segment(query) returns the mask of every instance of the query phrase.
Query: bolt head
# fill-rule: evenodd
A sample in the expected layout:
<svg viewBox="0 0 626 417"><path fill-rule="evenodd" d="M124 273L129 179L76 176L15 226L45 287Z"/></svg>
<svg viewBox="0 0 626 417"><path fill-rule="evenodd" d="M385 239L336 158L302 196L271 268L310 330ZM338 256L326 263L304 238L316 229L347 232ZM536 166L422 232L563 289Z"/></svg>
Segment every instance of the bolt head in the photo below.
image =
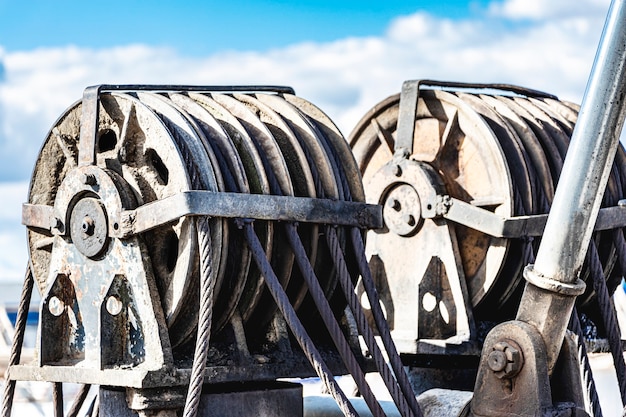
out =
<svg viewBox="0 0 626 417"><path fill-rule="evenodd" d="M506 356L504 352L498 350L494 350L489 354L488 359L488 365L491 370L495 372L499 372L505 370L507 364L507 360Z"/></svg>
<svg viewBox="0 0 626 417"><path fill-rule="evenodd" d="M523 358L521 350L517 344L508 340L496 343L493 347L493 351L489 355L487 359L488 365L498 378L503 379L510 379L516 376L520 371L523 365Z"/></svg>

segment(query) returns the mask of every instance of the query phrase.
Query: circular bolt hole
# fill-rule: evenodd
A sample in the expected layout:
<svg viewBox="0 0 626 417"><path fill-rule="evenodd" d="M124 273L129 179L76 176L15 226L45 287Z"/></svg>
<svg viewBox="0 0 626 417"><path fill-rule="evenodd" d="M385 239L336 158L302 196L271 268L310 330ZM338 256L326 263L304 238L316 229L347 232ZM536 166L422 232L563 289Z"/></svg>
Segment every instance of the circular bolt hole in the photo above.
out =
<svg viewBox="0 0 626 417"><path fill-rule="evenodd" d="M64 303L58 297L54 296L53 296L49 299L48 304L48 309L51 314L56 317L60 316L64 313L65 307Z"/></svg>
<svg viewBox="0 0 626 417"><path fill-rule="evenodd" d="M174 271L178 260L179 250L179 241L178 237L173 230L168 233L165 241L164 250L165 250L164 257L166 260L166 264L167 270L170 274Z"/></svg>
<svg viewBox="0 0 626 417"><path fill-rule="evenodd" d="M402 170L400 166L398 165L396 165L393 169L393 173L396 177L400 177L402 174Z"/></svg>
<svg viewBox="0 0 626 417"><path fill-rule="evenodd" d="M104 152L109 151L115 149L117 142L117 136L114 131L110 129L105 129L100 135L98 139L98 148L99 152Z"/></svg>
<svg viewBox="0 0 626 417"><path fill-rule="evenodd" d="M122 310L123 306L122 302L115 296L109 296L106 302L106 308L109 313L114 316L118 315Z"/></svg>
<svg viewBox="0 0 626 417"><path fill-rule="evenodd" d="M437 299L432 293L428 292L424 294L422 301L423 308L428 312L430 312L434 310L437 305Z"/></svg>
<svg viewBox="0 0 626 417"><path fill-rule="evenodd" d="M432 209L432 205L431 204L427 204L427 210L431 210Z"/></svg>
<svg viewBox="0 0 626 417"><path fill-rule="evenodd" d="M117 222L113 224L113 226L114 230L118 230L119 229L119 225Z"/></svg>

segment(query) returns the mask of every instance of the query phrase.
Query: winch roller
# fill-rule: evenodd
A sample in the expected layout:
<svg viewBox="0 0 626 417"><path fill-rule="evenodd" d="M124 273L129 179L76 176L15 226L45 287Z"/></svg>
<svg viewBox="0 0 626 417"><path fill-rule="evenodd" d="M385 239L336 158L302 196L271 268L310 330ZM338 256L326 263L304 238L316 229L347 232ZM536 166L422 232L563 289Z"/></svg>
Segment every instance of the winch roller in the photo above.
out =
<svg viewBox="0 0 626 417"><path fill-rule="evenodd" d="M523 286L522 267L533 262L541 237L542 227L520 228L514 233L490 233L481 228L492 219L506 221L520 219L528 224L548 213L579 109L577 105L540 92L509 86L449 83L422 81L406 82L402 92L378 103L360 121L348 138L362 175L368 202L383 205L384 228L369 232L367 251L382 298L398 343L409 353L420 352L413 344L403 345L401 340L446 339L461 336L460 340L468 340L475 331L473 320L500 321L514 316ZM622 276L622 266L618 261L615 238L621 229L596 231L593 238L610 292L614 291ZM624 195L624 148L620 146L603 201L603 207L615 206ZM578 299L580 311L585 312L602 328L594 298L593 285L588 285L586 293ZM408 316L419 317L419 326L392 311L414 311ZM590 269L586 263L580 276L589 282ZM453 217L450 210L451 206L461 207Z"/></svg>
<svg viewBox="0 0 626 417"><path fill-rule="evenodd" d="M75 103L58 119L45 141L34 169L28 201L32 205L59 207L59 194L64 193L66 212L56 211L51 230L29 227L28 240L32 270L39 290L44 295L62 268L71 268L72 263L97 264L112 254L114 237L109 233L122 226L108 210L101 181L111 182L123 210L132 210L191 190L364 201L364 194L352 153L337 128L325 114L307 101L289 93L254 92L246 93L141 91L104 92L100 94L94 164L85 167L80 163L82 102ZM122 263L143 263L154 277L173 348L189 341L197 325L199 256L195 222L189 216L181 218L145 231L138 243L143 259L117 259ZM253 262L242 232L235 221L214 216L210 221L215 297L213 332L218 332L238 313L251 333L267 326L277 309L263 285L263 278ZM273 221L257 220L253 226L274 269L296 310L309 304L307 290L281 227ZM300 237L328 299L332 299L338 282L327 244L317 223L299 225ZM66 252L62 267L53 260L53 253L60 250L61 240L78 249ZM81 279L74 270L69 280ZM344 245L347 237L339 232Z"/></svg>

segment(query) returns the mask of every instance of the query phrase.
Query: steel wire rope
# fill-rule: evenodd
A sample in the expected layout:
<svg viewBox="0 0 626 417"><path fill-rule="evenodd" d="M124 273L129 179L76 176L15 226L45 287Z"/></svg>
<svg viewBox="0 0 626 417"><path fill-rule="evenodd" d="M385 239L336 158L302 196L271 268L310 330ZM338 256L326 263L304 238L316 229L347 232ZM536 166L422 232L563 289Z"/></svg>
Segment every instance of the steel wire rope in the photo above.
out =
<svg viewBox="0 0 626 417"><path fill-rule="evenodd" d="M63 382L53 382L53 399L54 417L63 417L64 412L63 391Z"/></svg>
<svg viewBox="0 0 626 417"><path fill-rule="evenodd" d="M592 409L593 417L603 417L602 409L596 387L592 369L591 368L585 343L585 337L581 325L576 306L574 307L568 328L575 334L577 335L577 343L579 360L582 364L583 372L582 376Z"/></svg>
<svg viewBox="0 0 626 417"><path fill-rule="evenodd" d="M370 289L376 294L376 307L371 307L378 310L382 319L375 323L383 341L383 345L390 361L393 372L396 376L396 380L415 417L422 417L421 409L418 404L399 355L392 340L388 325L380 307L380 303L375 286L370 285ZM318 195L324 198L324 193L318 171L307 147L303 146L305 156L311 167L311 171ZM352 199L348 182L346 177L342 170L342 165L339 160L336 164L341 172L337 174L346 200L351 201ZM358 261L364 258L365 252L363 241L358 228L354 228L351 232L357 231L363 252L358 252L358 249L354 249ZM334 148L330 145L331 157L337 159L337 155L334 152ZM365 261L365 267L368 271L368 279L372 279L366 259ZM374 305L374 301L366 290L370 304ZM366 278L362 271L362 266L359 262L359 268L364 281ZM324 137L317 128L315 128L318 137ZM386 386L393 384L393 381L385 381ZM352 239L354 245L354 236Z"/></svg>
<svg viewBox="0 0 626 417"><path fill-rule="evenodd" d="M81 407L82 407L91 387L91 384L81 384L80 388L76 395L71 407L67 414L67 417L76 417L79 412Z"/></svg>
<svg viewBox="0 0 626 417"><path fill-rule="evenodd" d="M329 303L324 294L306 254L306 253L293 224L290 223L285 225L287 233L287 237L295 253L296 260L301 270L307 284L310 293L319 311L323 321L345 364L348 370L354 379L359 390L369 408L374 416L384 416L385 414L375 397L369 385L365 379L365 376L348 344L344 335L335 318Z"/></svg>
<svg viewBox="0 0 626 417"><path fill-rule="evenodd" d="M327 240L331 251L332 257L338 269L339 278L339 282L350 308L354 316L359 330L370 352L381 375L387 389L402 416L415 416L414 411L410 407L397 382L394 378L389 367L385 361L383 354L379 347L371 328L367 322L367 319L355 293L345 259L342 252L336 232L333 226L327 226L326 229Z"/></svg>
<svg viewBox="0 0 626 417"><path fill-rule="evenodd" d="M349 373L350 373L370 410L375 417L384 417L385 413L376 399L355 356L350 347L337 321L327 298L318 280L294 223L288 222L284 224L287 238L294 253L296 261L308 288L309 292L334 343ZM272 194L282 194L276 175L270 167L264 154L260 154L263 159L270 187Z"/></svg>
<svg viewBox="0 0 626 417"><path fill-rule="evenodd" d="M331 372L302 324L274 272L267 258L250 220L243 220L243 226L247 242L255 261L265 280L267 286L284 318L309 361L324 385L325 385L343 413L347 417L358 417L358 414L338 384L332 376Z"/></svg>
<svg viewBox="0 0 626 417"><path fill-rule="evenodd" d="M11 366L18 365L20 361L29 309L34 283L34 277L29 264L26 270L25 278L18 308L12 346L8 366L9 370ZM10 417L12 408L16 384L16 380L12 379L9 371L7 374L4 391L2 417Z"/></svg>
<svg viewBox="0 0 626 417"><path fill-rule="evenodd" d="M577 336L576 341L578 350L577 355L579 365L582 369L582 378L594 417L602 417L602 411L596 386L585 343L585 337L580 322L579 314L576 307L574 308L567 328ZM540 208L542 213L549 213L550 209L550 201L541 187L539 188L540 196ZM562 167L562 160L559 158L560 154L548 154L551 160L560 173ZM558 148L555 140L552 135L546 135L545 139L553 143L555 147L548 147L544 146L544 152L551 150L555 153ZM534 263L535 253L531 256L530 263ZM556 187L557 178L553 178Z"/></svg>
<svg viewBox="0 0 626 417"><path fill-rule="evenodd" d="M578 350L577 355L579 361L579 365L582 369L582 377L589 400L591 404L592 410L594 417L602 417L602 412L596 385L593 376L593 372L589 360L585 343L585 338L580 323L580 321L576 307L574 306L568 327L571 331L577 335L576 341ZM538 191L539 205L539 210L543 213L549 213L550 209L550 203L544 191L543 187L537 187ZM529 263L534 263L535 259L535 251L525 252ZM531 180L538 182L545 179L539 178L537 173L531 170ZM516 199L516 209L522 206ZM554 140L551 135L549 140Z"/></svg>
<svg viewBox="0 0 626 417"><path fill-rule="evenodd" d="M370 303L372 315L385 349L388 355L392 369L399 381L400 388L410 404L413 402L408 399L413 397L414 403L412 406L414 412L417 417L422 417L422 413L406 376L400 356L392 339L390 331L380 304L380 301L369 266L365 257L365 249L362 237L358 228L354 227L350 229L352 243L354 252L357 256L358 267L362 277L362 281Z"/></svg>
<svg viewBox="0 0 626 417"><path fill-rule="evenodd" d="M597 250L594 243L590 242L587 254L587 261L590 267L594 290L601 309L601 314L604 326L606 331L618 381L622 405L626 405L626 364L624 360L621 338L618 325L617 325L615 308L609 294L604 275Z"/></svg>
<svg viewBox="0 0 626 417"><path fill-rule="evenodd" d="M384 363L382 369L379 365L379 370L385 384L401 413L403 411L397 401L401 401L400 397L393 387L399 387L407 406L413 415L417 417L421 417L422 413L413 391L399 355L398 354L394 344L392 349L388 349L384 342L383 343L392 367L393 372L395 375L395 381L389 371L389 367ZM329 245L331 252L335 253L338 257L332 256L336 261L339 257L343 258L338 267L340 275L340 281L345 296L350 305L350 298L356 300L356 305L352 312L358 311L356 314L361 316L364 321L363 328L368 329L371 335L371 329L364 314L350 281L346 282L349 286L344 287L341 277L342 269L349 275L346 262L340 247L335 229L329 226L327 229L327 240L332 233L334 242L329 241ZM339 165L341 172L339 176L341 185L347 200L352 202L352 197L346 175L342 168L340 162ZM387 338L392 341L389 327L385 318L382 328L376 322L381 339L383 333L387 333ZM377 291L374 285L373 289L377 296L377 300L372 300L366 291L371 306L373 302L377 302L376 306L371 309L378 308L381 314L384 318L384 314L381 309ZM380 352L380 347L373 339L373 345L378 352ZM356 252L356 257L364 256L365 252L361 253ZM371 352L373 350L369 345L372 341L365 340ZM333 157L338 157L333 151ZM360 237L360 231L355 227ZM355 317L359 326L359 321L355 315ZM363 337L367 336L362 332ZM360 238L362 243L362 236ZM369 264L367 268L369 271ZM402 415L409 415L407 413Z"/></svg>
<svg viewBox="0 0 626 417"><path fill-rule="evenodd" d="M209 220L205 215L197 219L198 233L198 240L200 244L200 298L198 328L196 344L194 355L189 387L183 412L183 417L196 417L201 395L209 347L213 308L213 298L215 282L211 260L212 256L211 240Z"/></svg>

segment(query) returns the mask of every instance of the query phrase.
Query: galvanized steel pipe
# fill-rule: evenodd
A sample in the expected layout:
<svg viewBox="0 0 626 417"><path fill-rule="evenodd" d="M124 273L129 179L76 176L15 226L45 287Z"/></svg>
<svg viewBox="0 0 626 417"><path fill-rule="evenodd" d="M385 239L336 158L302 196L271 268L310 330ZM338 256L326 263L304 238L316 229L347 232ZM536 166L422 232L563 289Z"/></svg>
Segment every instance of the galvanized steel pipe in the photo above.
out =
<svg viewBox="0 0 626 417"><path fill-rule="evenodd" d="M574 300L566 291L557 294L553 291L562 284L566 287L576 286L593 230L619 140L626 110L624 98L626 91L626 0L614 0L610 7L571 143L562 171L535 264L527 269L525 276L535 283L544 279L547 283L542 290L533 285L527 285L518 314L518 319L534 324L542 334L548 350L549 369L551 369L558 354Z"/></svg>

